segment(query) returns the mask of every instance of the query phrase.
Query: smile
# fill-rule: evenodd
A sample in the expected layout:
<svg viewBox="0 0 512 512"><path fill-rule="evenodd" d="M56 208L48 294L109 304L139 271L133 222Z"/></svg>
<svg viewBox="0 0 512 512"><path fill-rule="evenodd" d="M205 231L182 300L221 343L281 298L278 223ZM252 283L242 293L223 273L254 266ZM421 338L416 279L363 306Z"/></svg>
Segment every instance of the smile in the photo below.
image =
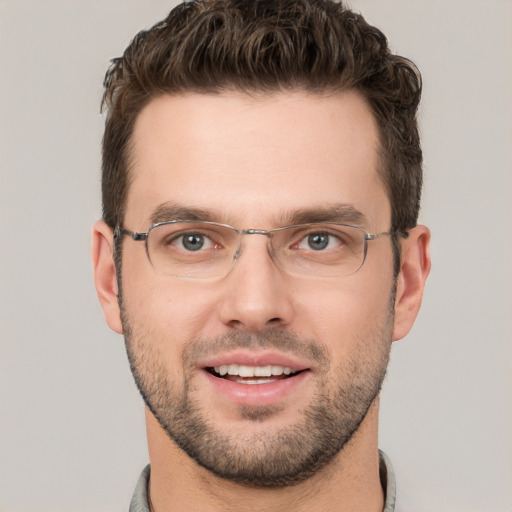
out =
<svg viewBox="0 0 512 512"><path fill-rule="evenodd" d="M227 364L213 367L206 369L213 375L234 382L241 384L268 384L285 379L300 372L287 366L274 365L258 366L252 366L240 364Z"/></svg>
<svg viewBox="0 0 512 512"><path fill-rule="evenodd" d="M310 365L311 361L276 351L269 350L257 351L237 350L231 353L219 354L201 362L198 368L207 385L213 392L214 399L219 400L218 404L224 403L247 406L256 406L275 405L289 399L305 389L306 384L311 381L315 369Z"/></svg>

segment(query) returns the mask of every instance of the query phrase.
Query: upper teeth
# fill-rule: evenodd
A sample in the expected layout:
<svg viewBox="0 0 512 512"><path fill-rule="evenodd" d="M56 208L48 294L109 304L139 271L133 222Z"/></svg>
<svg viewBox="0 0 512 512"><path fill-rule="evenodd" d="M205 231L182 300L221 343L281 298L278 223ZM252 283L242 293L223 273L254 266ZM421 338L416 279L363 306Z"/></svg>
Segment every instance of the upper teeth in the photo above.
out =
<svg viewBox="0 0 512 512"><path fill-rule="evenodd" d="M214 371L222 376L228 374L243 377L267 377L280 375L284 374L289 375L297 372L289 367L286 367L274 365L262 366L250 366L234 364L228 365L214 366Z"/></svg>

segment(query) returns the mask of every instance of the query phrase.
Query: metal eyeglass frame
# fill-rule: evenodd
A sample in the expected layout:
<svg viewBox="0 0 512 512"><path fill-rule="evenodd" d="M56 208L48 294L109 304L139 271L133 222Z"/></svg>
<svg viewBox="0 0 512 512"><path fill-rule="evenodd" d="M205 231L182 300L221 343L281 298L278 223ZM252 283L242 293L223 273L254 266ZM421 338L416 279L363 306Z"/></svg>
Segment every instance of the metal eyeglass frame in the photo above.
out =
<svg viewBox="0 0 512 512"><path fill-rule="evenodd" d="M364 264L366 260L368 247L368 241L375 240L384 236L393 236L398 233L395 231L391 231L376 233L367 233L364 229L359 226L341 223L331 222L308 223L286 226L269 230L255 229L238 229L230 225L211 221L203 221L183 219L166 221L153 224L146 232L135 232L119 226L115 227L113 235L115 241L122 236L128 236L134 241L144 241L147 257L152 265L154 265L149 255L149 251L147 242L150 232L158 226L182 223L198 224L216 226L229 229L238 235L239 239L239 246L233 256L233 263L237 260L240 254L242 245L242 237L245 235L262 235L272 240L273 233L293 228L299 228L311 226L316 226L324 224L347 227L356 229L364 235L364 244L363 257L361 263L357 269L349 275L357 273ZM173 277L181 278L178 275Z"/></svg>

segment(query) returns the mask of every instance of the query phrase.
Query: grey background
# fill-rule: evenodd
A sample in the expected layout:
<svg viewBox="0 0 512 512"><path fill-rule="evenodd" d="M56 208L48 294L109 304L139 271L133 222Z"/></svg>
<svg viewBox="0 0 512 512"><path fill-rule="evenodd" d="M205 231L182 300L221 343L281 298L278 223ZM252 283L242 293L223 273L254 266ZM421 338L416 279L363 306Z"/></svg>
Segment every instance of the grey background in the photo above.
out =
<svg viewBox="0 0 512 512"><path fill-rule="evenodd" d="M122 338L108 331L94 293L89 252L90 225L100 216L99 179L99 149L103 120L98 112L103 74L110 58L120 54L135 32L163 17L175 2L159 0L0 0L0 338L0 512L126 511L137 476L147 461L143 408L126 363ZM352 0L351 4L388 35L393 49L414 59L424 74L425 88L421 119L426 169L422 222L432 227L433 268L418 322L408 338L396 343L383 395L380 445L390 456L397 472L399 505L408 512L512 512L512 350L511 346L512 178L512 2L508 0Z"/></svg>

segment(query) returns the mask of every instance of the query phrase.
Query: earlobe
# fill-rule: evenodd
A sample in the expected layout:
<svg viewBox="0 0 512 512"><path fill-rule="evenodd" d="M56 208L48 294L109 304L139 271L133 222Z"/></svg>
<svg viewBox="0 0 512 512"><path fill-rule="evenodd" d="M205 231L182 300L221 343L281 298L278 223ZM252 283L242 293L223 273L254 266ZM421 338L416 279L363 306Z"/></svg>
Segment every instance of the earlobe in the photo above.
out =
<svg viewBox="0 0 512 512"><path fill-rule="evenodd" d="M418 225L410 231L410 236L402 241L402 250L400 271L398 276L395 303L395 314L393 336L394 341L401 339L408 334L412 327L420 308L426 280L431 269L430 248L430 231L424 226Z"/></svg>
<svg viewBox="0 0 512 512"><path fill-rule="evenodd" d="M92 231L92 242L91 247L95 286L100 303L104 313L105 319L110 328L116 332L122 334L122 327L121 318L118 300L118 292L117 275L113 255L113 233L111 228L101 220L94 224Z"/></svg>

